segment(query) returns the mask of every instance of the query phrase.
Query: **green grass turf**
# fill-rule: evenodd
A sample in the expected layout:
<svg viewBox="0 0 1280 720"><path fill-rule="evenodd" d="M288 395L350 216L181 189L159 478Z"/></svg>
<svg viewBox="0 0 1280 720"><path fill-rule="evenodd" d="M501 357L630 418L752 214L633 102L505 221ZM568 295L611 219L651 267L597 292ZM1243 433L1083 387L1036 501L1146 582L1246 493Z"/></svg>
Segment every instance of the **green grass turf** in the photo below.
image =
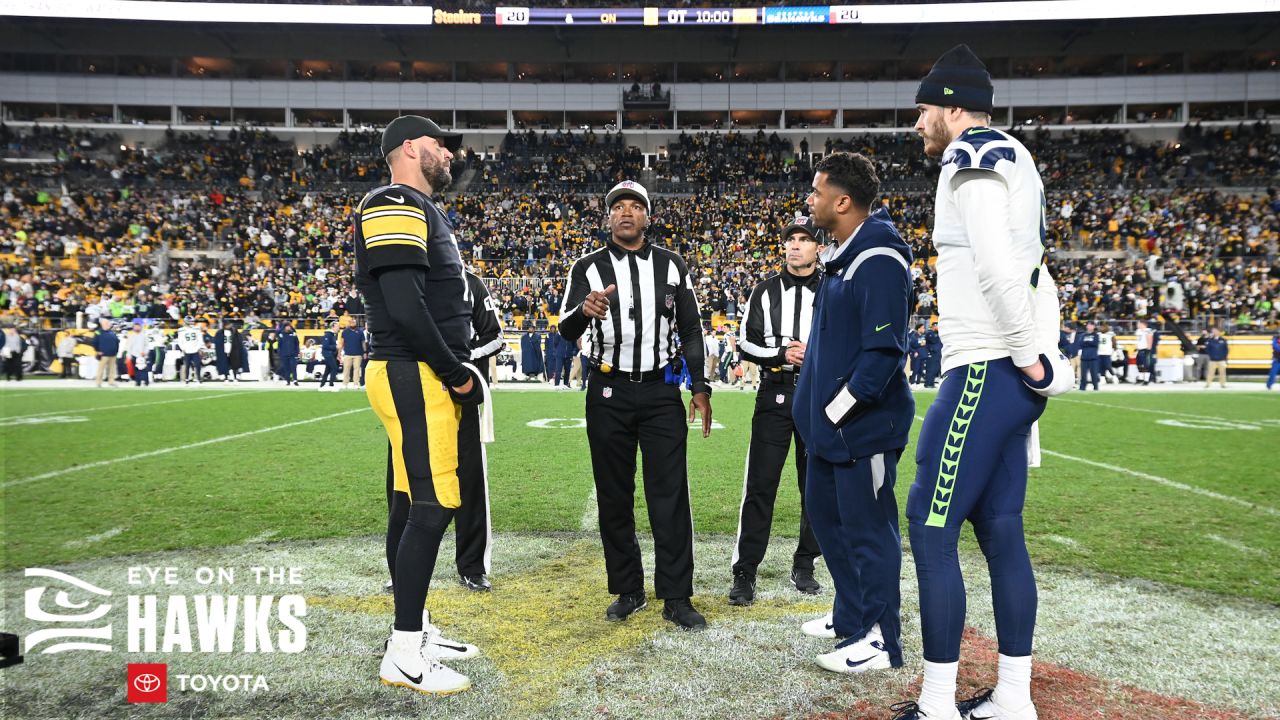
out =
<svg viewBox="0 0 1280 720"><path fill-rule="evenodd" d="M384 525L385 434L372 412L359 412L298 426L27 482L35 475L367 407L363 394L274 391L223 394L217 386L195 391L70 390L32 394L0 392L0 445L3 449L4 568L14 569L124 553L233 544L271 532L276 539L375 535ZM1031 476L1026 523L1033 560L1280 603L1280 516L1280 475L1274 468L1280 433L1280 398L1260 394L1091 393L1053 402L1042 423L1042 444L1048 450L1153 475L1271 509L1250 508L1052 455ZM578 531L590 506L591 470L584 429L534 429L526 424L539 418L581 418L581 393L499 392L495 400L498 441L488 451L493 522L497 531ZM695 523L698 533L733 534L736 528L753 397L727 390L714 397L715 419L724 426L705 440L691 431L689 461ZM777 540L766 563L785 564L797 531L798 497L792 465L784 472L774 525ZM915 473L913 441L900 462L897 495L902 504ZM1202 424L1210 417L1244 426L1226 430L1162 425L1160 419ZM648 530L642 493L637 493L638 527ZM88 418L83 422L29 422L61 416ZM918 394L918 414L923 417L932 394ZM83 539L118 529L119 533L95 543ZM698 557L703 562L727 566L730 558Z"/></svg>

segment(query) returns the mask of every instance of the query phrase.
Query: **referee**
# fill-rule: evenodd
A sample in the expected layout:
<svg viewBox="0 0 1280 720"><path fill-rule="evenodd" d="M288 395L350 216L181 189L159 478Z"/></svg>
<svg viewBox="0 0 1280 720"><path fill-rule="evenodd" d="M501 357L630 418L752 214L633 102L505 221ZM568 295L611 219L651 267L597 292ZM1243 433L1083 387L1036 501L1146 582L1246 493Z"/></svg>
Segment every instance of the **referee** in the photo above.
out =
<svg viewBox="0 0 1280 720"><path fill-rule="evenodd" d="M451 182L450 162L461 141L460 135L444 131L427 118L412 115L395 118L383 131L382 150L391 170L392 184L374 189L360 203L353 216L357 287L364 296L373 341L366 386L370 403L386 429L389 441L387 470L393 487L386 545L387 560L394 584L395 621L380 668L381 682L433 694L449 694L470 688L470 679L440 664L439 635L424 617L427 592L443 534L460 503L458 448L460 405L474 405L484 396L480 378L463 363L470 359L470 312L462 263L450 225L431 197ZM453 657L474 654L474 647L451 643Z"/></svg>
<svg viewBox="0 0 1280 720"><path fill-rule="evenodd" d="M479 409L472 405L462 407L459 438L459 477L461 506L455 515L456 545L456 563L461 583L471 591L488 591L492 587L488 579L492 547L492 533L487 476L487 457L481 438ZM467 300L471 307L470 324L471 328L470 357L484 383L490 378L490 359L504 347L503 327L494 302L481 279L471 272L466 272Z"/></svg>
<svg viewBox="0 0 1280 720"><path fill-rule="evenodd" d="M663 618L686 630L703 629L707 623L689 602L693 592L693 531L686 460L688 430L679 385L666 383L667 367L678 361L676 339L692 378L688 422L701 412L703 437L709 436L711 425L710 387L704 376L704 345L699 312L688 267L679 256L644 239L651 205L647 192L640 184L624 180L608 192L605 199L611 236L604 247L588 253L574 263L560 314L559 332L571 343L586 334L585 350L591 367L586 402L586 419L610 593L619 595L606 611L606 619L622 620L647 605L641 555L635 531L634 504L637 443L643 455L643 482L655 544L655 592L664 602Z"/></svg>
<svg viewBox="0 0 1280 720"><path fill-rule="evenodd" d="M793 557L792 584L802 593L815 594L822 589L813 577L814 565L820 550L805 513L806 450L793 422L792 400L811 325L815 296L822 279L816 263L820 245L809 217L799 216L781 232L786 254L786 269L758 284L751 294L740 330L738 346L743 358L761 367L761 380L755 404L738 529L732 557L733 583L728 597L731 605L751 605L754 600L757 568L764 557L768 545L776 495L793 436L797 447L795 460L801 501L800 540Z"/></svg>

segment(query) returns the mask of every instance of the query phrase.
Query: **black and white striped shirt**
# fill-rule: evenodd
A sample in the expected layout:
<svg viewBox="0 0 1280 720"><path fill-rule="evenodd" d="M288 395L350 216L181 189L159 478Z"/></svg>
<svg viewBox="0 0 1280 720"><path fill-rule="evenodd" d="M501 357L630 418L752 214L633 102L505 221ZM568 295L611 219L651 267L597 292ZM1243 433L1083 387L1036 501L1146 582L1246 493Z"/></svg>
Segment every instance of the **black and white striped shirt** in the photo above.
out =
<svg viewBox="0 0 1280 720"><path fill-rule="evenodd" d="M472 335L470 343L471 350L470 359L474 361L490 357L499 353L505 344L501 317L494 302L482 280L474 274L468 271L466 275L466 287L464 299L472 309L471 316L471 325Z"/></svg>
<svg viewBox="0 0 1280 720"><path fill-rule="evenodd" d="M679 348L688 366L694 392L710 392L704 376L705 349L699 312L689 271L683 260L675 253L647 242L637 251L627 251L611 240L602 248L588 253L575 262L560 312L559 328L562 335L572 342L585 333L584 351L593 364L624 372L644 372L661 369L671 362ZM590 291L604 291L610 285L616 285L616 291L609 296L609 313L603 320L587 318L582 312L582 304Z"/></svg>
<svg viewBox="0 0 1280 720"><path fill-rule="evenodd" d="M821 270L804 277L798 277L785 270L759 283L753 290L739 332L738 346L743 358L764 367L782 367L786 365L785 355L788 344L793 341L807 342L812 322L815 297L822 278Z"/></svg>

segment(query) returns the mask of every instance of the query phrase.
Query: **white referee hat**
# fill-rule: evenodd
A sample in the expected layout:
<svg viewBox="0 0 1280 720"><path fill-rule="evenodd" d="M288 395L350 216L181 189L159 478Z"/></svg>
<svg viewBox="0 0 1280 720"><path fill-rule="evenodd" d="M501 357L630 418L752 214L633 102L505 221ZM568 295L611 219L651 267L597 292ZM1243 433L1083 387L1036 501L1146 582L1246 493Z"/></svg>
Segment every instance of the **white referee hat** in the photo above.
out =
<svg viewBox="0 0 1280 720"><path fill-rule="evenodd" d="M605 204L606 208L611 208L616 200L622 197L632 197L641 201L644 205L647 211L651 210L651 206L648 194L645 188L638 183L628 180L624 180L613 187L607 194L605 200Z"/></svg>

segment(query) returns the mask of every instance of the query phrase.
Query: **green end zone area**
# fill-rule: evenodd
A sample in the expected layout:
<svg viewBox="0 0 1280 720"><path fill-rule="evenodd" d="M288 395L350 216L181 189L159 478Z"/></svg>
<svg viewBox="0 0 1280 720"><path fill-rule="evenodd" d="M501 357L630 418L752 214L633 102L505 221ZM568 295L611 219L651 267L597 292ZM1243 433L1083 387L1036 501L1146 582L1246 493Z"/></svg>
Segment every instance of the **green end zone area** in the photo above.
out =
<svg viewBox="0 0 1280 720"><path fill-rule="evenodd" d="M784 470L769 555L762 570L762 602L742 613L724 603L754 400L750 394L724 391L713 397L717 427L706 441L691 431L689 465L698 548L697 601L713 628L699 637L673 633L653 605L637 622L614 627L599 619L608 600L592 505L592 482L579 393L499 391L495 396L497 443L488 447L497 592L475 597L452 585L452 546L442 551L431 603L447 633L482 646L486 655L468 668L477 690L446 701L404 697L371 683L391 602L379 590L385 570L378 535L385 523L385 435L362 394L208 389L0 392L5 595L4 628L22 629L23 567L53 567L120 585L125 567L145 561L183 567L293 563L305 566L311 638L303 656L185 656L207 673L218 667L297 677L253 701L206 694L184 695L166 711L292 717L292 704L321 702L336 715L367 717L438 710L444 716L795 717L905 699L910 673L873 683L827 676L809 666L823 646L797 635L798 622L819 614L830 600L829 589L817 600L790 592L785 576L798 527L794 467ZM1257 393L1074 393L1052 403L1041 425L1044 466L1032 472L1025 520L1031 553L1042 579L1037 655L1107 681L1264 716L1280 711L1280 694L1262 680L1280 675L1280 476L1274 465L1280 434L1280 396ZM24 670L40 692L13 696L44 710L31 715L6 702L7 717L102 716L124 713L121 647L108 659L98 653L30 656ZM983 636L994 637L984 570L970 532L964 534L970 621ZM64 698L56 690L56 669L83 661L103 689ZM903 574L905 635L918 665L918 617L909 552ZM1167 643L1172 634L1209 638L1225 649L1211 654ZM915 472L914 443L901 458L897 494L902 505ZM774 698L737 693L736 672L752 678ZM642 493L636 495L641 536L649 529ZM672 694L678 688L711 700L691 704ZM920 393L917 414L923 416L933 395ZM128 656L128 662L165 661L167 656ZM1234 623L1207 631L1226 612ZM1234 665L1220 666L1228 647Z"/></svg>

